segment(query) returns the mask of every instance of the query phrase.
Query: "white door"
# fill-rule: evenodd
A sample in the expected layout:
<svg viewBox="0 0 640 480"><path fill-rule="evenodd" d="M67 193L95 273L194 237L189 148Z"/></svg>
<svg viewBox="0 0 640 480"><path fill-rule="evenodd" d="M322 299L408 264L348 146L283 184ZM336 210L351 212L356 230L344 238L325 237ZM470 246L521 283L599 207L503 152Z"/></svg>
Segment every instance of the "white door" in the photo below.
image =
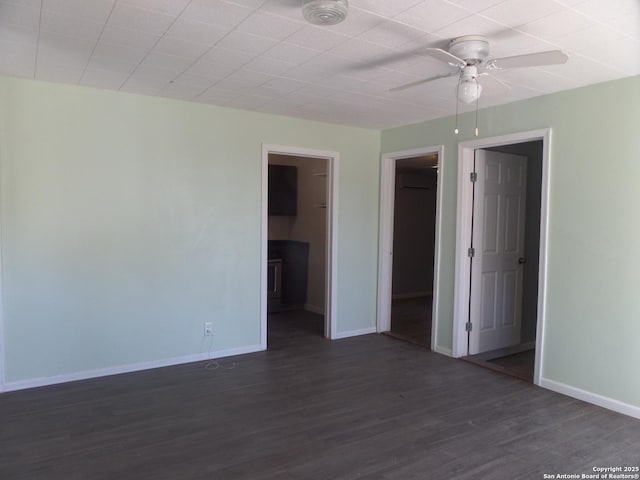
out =
<svg viewBox="0 0 640 480"><path fill-rule="evenodd" d="M474 200L472 238L474 256L471 261L471 270L469 355L480 353L519 344L521 328L524 251L524 241L527 158L523 156L479 150L475 151L475 170L477 177L474 187Z"/></svg>

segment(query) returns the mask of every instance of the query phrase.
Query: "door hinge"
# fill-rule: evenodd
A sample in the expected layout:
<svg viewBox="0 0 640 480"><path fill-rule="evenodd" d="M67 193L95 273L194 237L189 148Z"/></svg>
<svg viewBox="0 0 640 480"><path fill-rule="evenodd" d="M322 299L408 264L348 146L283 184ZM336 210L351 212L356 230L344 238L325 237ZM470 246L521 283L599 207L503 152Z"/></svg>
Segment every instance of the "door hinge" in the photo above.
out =
<svg viewBox="0 0 640 480"><path fill-rule="evenodd" d="M477 172L471 172L470 177L470 181L473 183L477 182L478 176Z"/></svg>
<svg viewBox="0 0 640 480"><path fill-rule="evenodd" d="M471 332L472 330L472 324L471 322L467 322L465 325L465 328L466 332Z"/></svg>
<svg viewBox="0 0 640 480"><path fill-rule="evenodd" d="M468 250L468 255L471 259L472 258L475 256L475 249L474 247L470 247Z"/></svg>

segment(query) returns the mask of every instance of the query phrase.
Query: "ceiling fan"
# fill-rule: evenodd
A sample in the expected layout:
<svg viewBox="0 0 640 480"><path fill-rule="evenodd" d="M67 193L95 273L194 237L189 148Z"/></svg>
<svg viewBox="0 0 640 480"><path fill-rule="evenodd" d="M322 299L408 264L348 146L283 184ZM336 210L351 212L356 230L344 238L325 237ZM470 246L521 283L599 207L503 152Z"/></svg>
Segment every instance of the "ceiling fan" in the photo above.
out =
<svg viewBox="0 0 640 480"><path fill-rule="evenodd" d="M554 50L494 59L489 57L490 49L489 41L485 37L478 35L466 35L454 38L449 42L447 50L436 48L424 48L415 53L426 54L457 68L454 72L445 73L414 82L390 89L391 92L403 90L419 85L444 78L458 76L457 98L464 103L477 102L482 92L482 85L477 81L481 77L482 83L492 83L508 91L509 88L507 84L490 75L490 71L524 67L531 67L566 63L569 57L560 50Z"/></svg>

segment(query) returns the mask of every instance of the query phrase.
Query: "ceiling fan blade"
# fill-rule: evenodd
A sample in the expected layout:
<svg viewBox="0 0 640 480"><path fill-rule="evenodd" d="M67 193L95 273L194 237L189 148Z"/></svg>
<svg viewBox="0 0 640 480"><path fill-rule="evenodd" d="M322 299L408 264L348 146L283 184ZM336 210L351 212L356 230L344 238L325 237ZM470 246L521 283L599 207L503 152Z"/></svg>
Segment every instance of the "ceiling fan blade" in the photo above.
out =
<svg viewBox="0 0 640 480"><path fill-rule="evenodd" d="M463 68L467 65L464 60L444 50L439 48L425 48L420 50L420 53L426 54L444 62L456 67Z"/></svg>
<svg viewBox="0 0 640 480"><path fill-rule="evenodd" d="M458 72L451 73L441 74L436 76L413 82L400 86L387 90L390 92L394 92L401 91L407 89L426 83L436 80L453 76L458 75Z"/></svg>
<svg viewBox="0 0 640 480"><path fill-rule="evenodd" d="M397 62L402 62L422 55L421 50L410 50L412 51L398 52L394 52L393 54L381 56L368 61L355 63L349 70L361 71L381 67L393 68L393 64Z"/></svg>
<svg viewBox="0 0 640 480"><path fill-rule="evenodd" d="M487 62L486 67L488 69L504 69L526 67L531 67L547 65L562 64L566 63L569 57L563 52L559 50L553 50L542 52L494 59Z"/></svg>
<svg viewBox="0 0 640 480"><path fill-rule="evenodd" d="M477 82L483 87L482 93L483 95L494 96L505 96L511 94L511 87L505 82L485 72L477 76Z"/></svg>

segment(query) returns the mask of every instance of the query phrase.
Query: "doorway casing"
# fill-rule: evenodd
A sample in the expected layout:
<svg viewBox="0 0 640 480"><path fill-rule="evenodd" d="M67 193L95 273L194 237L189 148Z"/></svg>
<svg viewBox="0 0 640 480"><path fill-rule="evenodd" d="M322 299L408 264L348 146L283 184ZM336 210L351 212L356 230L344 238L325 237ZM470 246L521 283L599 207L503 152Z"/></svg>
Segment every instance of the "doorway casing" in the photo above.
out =
<svg viewBox="0 0 640 480"><path fill-rule="evenodd" d="M458 181L456 235L453 340L452 353L455 358L467 355L467 341L468 335L465 329L465 325L469 318L469 308L471 261L468 255L468 249L471 245L471 232L473 209L473 184L470 180L474 162L474 151L478 149L542 140L543 144L542 165L542 184L541 188L539 258L537 314L535 363L533 383L540 386L544 354L544 331L546 312L546 294L548 247L548 228L549 214L548 210L550 171L551 129L547 128L495 137L460 142L458 152Z"/></svg>
<svg viewBox="0 0 640 480"><path fill-rule="evenodd" d="M4 319L3 312L4 310L3 305L2 270L3 272L2 263L2 254L0 248L0 393L5 391L5 380L4 359L6 350L4 340L4 333L3 329L4 325ZM0 226L0 243L1 245L2 232ZM0 225L1 223L1 215L0 217Z"/></svg>
<svg viewBox="0 0 640 480"><path fill-rule="evenodd" d="M438 292L438 284L440 265L439 244L440 246L442 197L441 179L443 170L443 163L444 145L435 146L382 154L382 165L380 191L380 211L378 287L377 332L390 331L391 325L393 243L396 161L404 159L436 154L438 158L438 174L436 199L434 258L434 270L433 274L431 350L449 355L451 353L437 346Z"/></svg>
<svg viewBox="0 0 640 480"><path fill-rule="evenodd" d="M268 250L268 169L269 155L274 154L301 157L325 159L328 165L327 170L326 228L325 277L325 303L324 307L325 319L324 334L326 338L332 339L336 338L337 328L337 317L336 313L337 297L337 232L338 218L337 214L338 198L338 182L339 160L340 156L338 152L317 150L286 146L263 144L262 149L262 184L261 207L261 257L260 328L260 344L262 349L267 350L267 272Z"/></svg>

